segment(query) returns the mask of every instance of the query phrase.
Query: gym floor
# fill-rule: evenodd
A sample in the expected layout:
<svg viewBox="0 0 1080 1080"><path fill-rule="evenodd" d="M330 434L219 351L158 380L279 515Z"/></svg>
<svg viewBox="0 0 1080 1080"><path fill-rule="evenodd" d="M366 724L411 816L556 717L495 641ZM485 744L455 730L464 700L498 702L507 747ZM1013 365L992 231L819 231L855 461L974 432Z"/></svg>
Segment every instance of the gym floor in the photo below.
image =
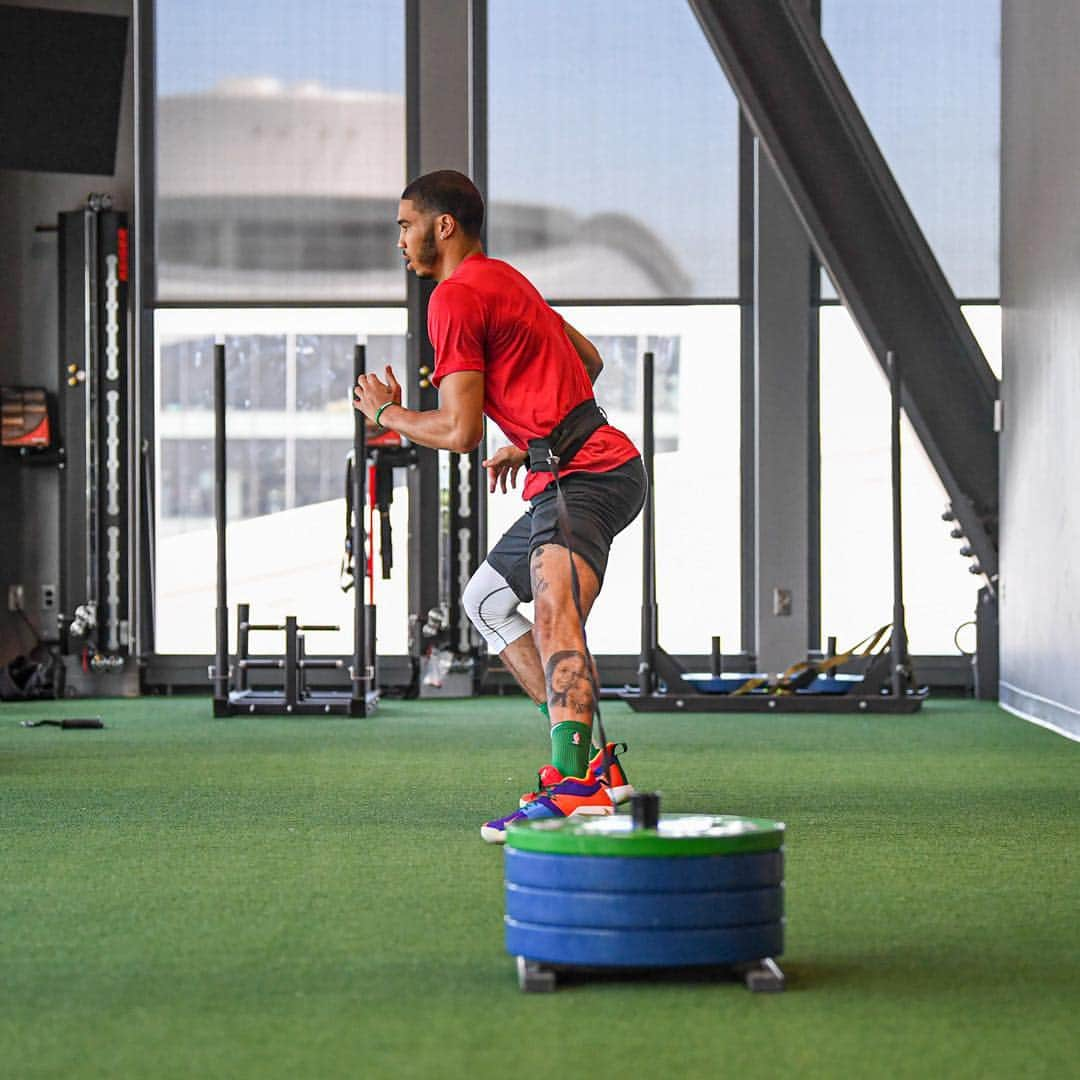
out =
<svg viewBox="0 0 1080 1080"><path fill-rule="evenodd" d="M624 761L632 783L663 791L665 811L727 812L782 819L787 825L787 993L753 996L736 983L688 978L584 981L549 995L523 995L502 944L502 854L478 838L483 819L508 811L531 785L547 741L539 715L521 698L426 703L389 701L369 720L286 718L213 720L206 697L0 706L0 1072L11 1077L526 1077L536 1073L705 1077L1056 1077L1074 1074L1080 1055L1080 864L1080 756L1076 745L985 704L932 700L917 717L637 716L621 705L604 709L608 733L632 746ZM100 714L103 732L20 727L22 719Z"/></svg>

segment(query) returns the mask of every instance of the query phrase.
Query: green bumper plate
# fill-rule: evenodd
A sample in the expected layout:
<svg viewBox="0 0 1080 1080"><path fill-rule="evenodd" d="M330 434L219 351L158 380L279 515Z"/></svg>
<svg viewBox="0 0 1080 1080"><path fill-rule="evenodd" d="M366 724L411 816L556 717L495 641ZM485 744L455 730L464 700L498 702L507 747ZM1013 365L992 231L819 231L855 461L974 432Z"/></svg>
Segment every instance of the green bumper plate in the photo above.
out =
<svg viewBox="0 0 1080 1080"><path fill-rule="evenodd" d="M739 854L776 850L783 846L785 824L770 820L724 815L662 815L657 829L634 829L629 814L601 817L578 817L531 821L512 824L507 831L506 846L520 850L556 854L591 856L645 857L702 856Z"/></svg>

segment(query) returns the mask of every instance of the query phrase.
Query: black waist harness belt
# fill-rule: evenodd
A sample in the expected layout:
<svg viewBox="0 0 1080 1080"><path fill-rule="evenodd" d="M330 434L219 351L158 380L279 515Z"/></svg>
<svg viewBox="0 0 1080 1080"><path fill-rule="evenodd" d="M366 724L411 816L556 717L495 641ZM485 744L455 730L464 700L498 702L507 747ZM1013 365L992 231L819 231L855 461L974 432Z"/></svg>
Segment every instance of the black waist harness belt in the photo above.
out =
<svg viewBox="0 0 1080 1080"><path fill-rule="evenodd" d="M595 398L588 398L575 407L559 422L548 436L528 441L529 472L552 472L556 469L565 470L573 458L593 433L608 422L605 414L596 403Z"/></svg>

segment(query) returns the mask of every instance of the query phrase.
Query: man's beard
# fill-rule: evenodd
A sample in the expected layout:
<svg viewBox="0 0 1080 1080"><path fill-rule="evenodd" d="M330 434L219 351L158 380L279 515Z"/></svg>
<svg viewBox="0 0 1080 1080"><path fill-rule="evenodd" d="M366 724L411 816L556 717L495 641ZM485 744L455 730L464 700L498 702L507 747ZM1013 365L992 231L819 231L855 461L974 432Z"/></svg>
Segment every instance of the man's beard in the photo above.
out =
<svg viewBox="0 0 1080 1080"><path fill-rule="evenodd" d="M416 256L412 261L418 276L425 277L430 275L438 254L436 244L434 223L432 223L422 239L420 248Z"/></svg>

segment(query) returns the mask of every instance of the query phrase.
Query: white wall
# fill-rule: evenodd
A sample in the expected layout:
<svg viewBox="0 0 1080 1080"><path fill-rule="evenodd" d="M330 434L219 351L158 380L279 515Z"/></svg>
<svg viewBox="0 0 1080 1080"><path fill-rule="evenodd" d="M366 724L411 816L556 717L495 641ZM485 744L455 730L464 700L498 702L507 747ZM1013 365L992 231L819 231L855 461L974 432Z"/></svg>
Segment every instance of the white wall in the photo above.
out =
<svg viewBox="0 0 1080 1080"><path fill-rule="evenodd" d="M1001 701L1006 707L1080 737L1080 477L1080 183L1080 133L1075 114L1080 92L1080 8L1074 0L1005 0L1003 7L1003 98L1002 287L1004 345L1002 462L1001 599Z"/></svg>

